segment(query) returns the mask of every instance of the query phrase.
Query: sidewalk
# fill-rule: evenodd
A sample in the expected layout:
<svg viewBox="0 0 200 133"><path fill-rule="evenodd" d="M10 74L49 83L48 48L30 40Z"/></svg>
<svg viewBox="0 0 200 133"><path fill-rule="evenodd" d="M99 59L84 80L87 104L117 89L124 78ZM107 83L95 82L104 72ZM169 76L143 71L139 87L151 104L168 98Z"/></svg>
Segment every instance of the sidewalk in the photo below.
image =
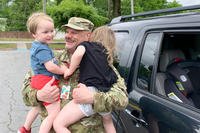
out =
<svg viewBox="0 0 200 133"><path fill-rule="evenodd" d="M0 108L1 106L0 114L0 132L3 133L16 133L18 128L24 123L25 119L25 117L29 109L24 104L22 98L21 91L21 87L25 73L27 72L30 67L29 52L29 51L25 49L23 50L4 51L0 51L0 63L1 61L0 70L0 89L1 87L0 96ZM39 125L40 123L38 118L37 120L33 125L33 133L37 133Z"/></svg>

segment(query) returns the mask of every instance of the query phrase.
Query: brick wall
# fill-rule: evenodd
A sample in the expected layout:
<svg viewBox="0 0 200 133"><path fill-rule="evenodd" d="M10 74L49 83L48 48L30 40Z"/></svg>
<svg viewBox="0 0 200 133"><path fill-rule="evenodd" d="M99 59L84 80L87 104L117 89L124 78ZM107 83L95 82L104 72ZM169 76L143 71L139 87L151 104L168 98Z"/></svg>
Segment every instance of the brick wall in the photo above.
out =
<svg viewBox="0 0 200 133"><path fill-rule="evenodd" d="M12 31L8 32L0 32L0 38L32 38L32 37L29 32L23 32L19 31L21 32L15 31Z"/></svg>

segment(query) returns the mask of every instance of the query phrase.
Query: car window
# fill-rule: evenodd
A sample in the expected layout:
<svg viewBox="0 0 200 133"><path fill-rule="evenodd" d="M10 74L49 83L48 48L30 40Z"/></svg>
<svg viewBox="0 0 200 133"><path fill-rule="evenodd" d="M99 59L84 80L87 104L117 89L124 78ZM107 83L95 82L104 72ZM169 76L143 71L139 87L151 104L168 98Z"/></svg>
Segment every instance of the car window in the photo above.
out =
<svg viewBox="0 0 200 133"><path fill-rule="evenodd" d="M129 68L127 68L127 66L129 55L131 51L132 45L132 40L131 40L129 32L125 30L121 31L115 31L115 35L117 44L116 48L117 46L117 62L115 62L115 65L117 68L122 77L126 79L128 74Z"/></svg>
<svg viewBox="0 0 200 133"><path fill-rule="evenodd" d="M152 68L153 70L153 65L155 57L157 46L158 43L160 38L159 33L151 33L147 35L145 41L143 50L140 62L138 74L137 79L137 84L141 89L148 90L150 84L149 84L151 79L150 76L151 78Z"/></svg>
<svg viewBox="0 0 200 133"><path fill-rule="evenodd" d="M153 92L159 96L165 96L172 100L182 103L186 105L190 105L200 109L200 105L199 102L200 98L199 91L200 82L199 78L200 72L200 64L199 60L200 50L200 32L194 31L189 30L191 31L184 30L186 31L179 31L169 32L165 31L163 35L162 43L161 44L162 46L160 51L159 61L156 74L156 80L155 89L154 87L155 92Z"/></svg>

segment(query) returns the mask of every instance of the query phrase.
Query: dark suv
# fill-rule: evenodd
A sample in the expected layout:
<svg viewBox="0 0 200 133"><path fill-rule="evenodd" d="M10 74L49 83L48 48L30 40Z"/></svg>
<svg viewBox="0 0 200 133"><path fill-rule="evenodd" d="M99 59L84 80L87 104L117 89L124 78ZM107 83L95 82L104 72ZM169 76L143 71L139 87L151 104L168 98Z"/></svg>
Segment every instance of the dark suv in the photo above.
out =
<svg viewBox="0 0 200 133"><path fill-rule="evenodd" d="M115 33L117 41L117 46L119 61L116 67L117 67L120 73L126 80L129 97L129 104L125 110L121 111L117 111L113 114L116 124L116 128L118 132L133 133L184 133L200 133L200 51L200 12L198 12L200 5L196 5L194 6L183 7L160 10L126 16L121 16L113 19L109 25Z"/></svg>

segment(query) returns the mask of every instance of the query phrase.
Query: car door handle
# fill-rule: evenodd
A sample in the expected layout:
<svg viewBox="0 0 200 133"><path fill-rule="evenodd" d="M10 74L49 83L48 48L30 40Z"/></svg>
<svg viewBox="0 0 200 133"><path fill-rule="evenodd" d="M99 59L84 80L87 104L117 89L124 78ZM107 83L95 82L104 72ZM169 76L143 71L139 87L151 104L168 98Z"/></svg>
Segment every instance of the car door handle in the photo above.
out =
<svg viewBox="0 0 200 133"><path fill-rule="evenodd" d="M131 111L127 109L125 109L125 111L128 115L129 113L129 117L130 116L139 123L145 126L149 125L142 119L135 117L137 116L132 115Z"/></svg>

